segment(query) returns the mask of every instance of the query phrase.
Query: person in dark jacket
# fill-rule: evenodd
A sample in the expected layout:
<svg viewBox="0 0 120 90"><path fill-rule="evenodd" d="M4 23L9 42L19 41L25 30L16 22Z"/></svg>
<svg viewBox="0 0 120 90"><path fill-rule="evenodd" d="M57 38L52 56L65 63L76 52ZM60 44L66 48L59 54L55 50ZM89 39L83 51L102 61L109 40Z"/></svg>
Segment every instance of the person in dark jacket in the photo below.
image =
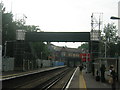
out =
<svg viewBox="0 0 120 90"><path fill-rule="evenodd" d="M41 63L41 69L43 67L43 63Z"/></svg>
<svg viewBox="0 0 120 90"><path fill-rule="evenodd" d="M104 64L102 64L100 69L101 73L101 81L104 82L105 82L105 69L106 69Z"/></svg>
<svg viewBox="0 0 120 90"><path fill-rule="evenodd" d="M83 64L79 66L81 72L82 72L83 66Z"/></svg>
<svg viewBox="0 0 120 90"><path fill-rule="evenodd" d="M116 79L117 77L114 66L112 64L110 67L111 72L110 75L111 73L110 77L111 76L113 80L113 83L111 84L112 90L116 90Z"/></svg>

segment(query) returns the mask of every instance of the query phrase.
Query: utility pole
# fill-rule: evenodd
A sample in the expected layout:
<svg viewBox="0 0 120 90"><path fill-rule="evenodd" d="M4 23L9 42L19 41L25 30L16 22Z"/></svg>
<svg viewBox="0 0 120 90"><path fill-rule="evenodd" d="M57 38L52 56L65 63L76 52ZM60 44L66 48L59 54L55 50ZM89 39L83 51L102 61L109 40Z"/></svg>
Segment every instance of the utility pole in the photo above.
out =
<svg viewBox="0 0 120 90"><path fill-rule="evenodd" d="M93 75L94 76L95 67L94 62L96 57L97 59L99 56L100 46L99 48L100 38L101 34L100 31L102 28L102 27L103 13L92 13L91 18L91 30L90 34L91 38L90 46L91 48L90 49L91 57L92 63L91 61L92 66L91 64L92 68L91 67Z"/></svg>
<svg viewBox="0 0 120 90"><path fill-rule="evenodd" d="M42 56L43 53L41 51L41 69L43 67L43 63Z"/></svg>
<svg viewBox="0 0 120 90"><path fill-rule="evenodd" d="M91 36L91 53L98 53L98 50L97 52L93 52L94 47L93 49L92 46L95 46L93 45L97 44L98 41L99 43L101 34L100 32L102 28L102 24L103 20L102 21L103 17L103 13L92 13L91 18L91 34L90 32ZM99 48L99 45L98 46Z"/></svg>
<svg viewBox="0 0 120 90"><path fill-rule="evenodd" d="M105 40L105 59L107 55L107 42Z"/></svg>

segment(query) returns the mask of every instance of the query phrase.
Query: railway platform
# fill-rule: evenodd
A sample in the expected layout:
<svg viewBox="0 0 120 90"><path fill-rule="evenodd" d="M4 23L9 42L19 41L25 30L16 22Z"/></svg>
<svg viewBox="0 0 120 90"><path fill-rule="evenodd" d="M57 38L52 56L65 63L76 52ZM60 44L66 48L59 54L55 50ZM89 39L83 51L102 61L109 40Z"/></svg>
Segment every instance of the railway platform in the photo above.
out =
<svg viewBox="0 0 120 90"><path fill-rule="evenodd" d="M2 79L2 80L10 78L15 78L21 76L32 74L34 74L40 72L48 71L53 69L65 67L66 66L58 66L56 67L50 67L42 68L35 70L21 71L8 71L2 72L2 75L1 74L0 76L2 76ZM1 80L1 79L0 78L0 80Z"/></svg>
<svg viewBox="0 0 120 90"><path fill-rule="evenodd" d="M99 90L103 89L108 90L112 90L111 86L107 81L105 82L97 81L95 80L95 76L92 75L92 73L86 73L85 71L81 72L83 73L83 75L86 85L87 90L93 90L93 89L97 90L95 89ZM120 90L120 85L117 81L116 84L116 90Z"/></svg>
<svg viewBox="0 0 120 90"><path fill-rule="evenodd" d="M91 74L93 73L86 73L83 69L83 72L80 72L79 69L80 68L76 69L73 79L72 78L71 82L69 86L69 89L68 90L70 89L71 90L75 88L76 88L80 89L78 88L85 90L99 90L103 89L108 90L112 90L111 87L111 85L106 82L104 83L100 81L96 81L95 78L96 77ZM120 90L120 86L117 82L116 89L116 90Z"/></svg>

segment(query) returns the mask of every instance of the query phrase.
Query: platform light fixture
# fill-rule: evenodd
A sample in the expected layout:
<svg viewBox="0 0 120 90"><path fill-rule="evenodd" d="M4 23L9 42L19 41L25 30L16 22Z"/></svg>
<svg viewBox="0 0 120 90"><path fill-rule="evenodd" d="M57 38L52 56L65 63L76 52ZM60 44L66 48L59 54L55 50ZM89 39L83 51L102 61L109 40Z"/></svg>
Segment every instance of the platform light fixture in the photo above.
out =
<svg viewBox="0 0 120 90"><path fill-rule="evenodd" d="M117 17L111 16L110 19L120 19L119 17Z"/></svg>

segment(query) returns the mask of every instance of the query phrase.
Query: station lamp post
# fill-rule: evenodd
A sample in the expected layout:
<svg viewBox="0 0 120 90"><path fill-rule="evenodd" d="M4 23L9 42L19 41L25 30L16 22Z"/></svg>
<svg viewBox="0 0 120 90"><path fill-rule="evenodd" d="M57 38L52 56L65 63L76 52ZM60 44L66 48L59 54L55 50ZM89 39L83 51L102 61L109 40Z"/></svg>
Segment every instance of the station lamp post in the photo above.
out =
<svg viewBox="0 0 120 90"><path fill-rule="evenodd" d="M120 20L120 17L111 16L110 19L115 20ZM120 26L118 26L118 30L119 28ZM119 33L117 34L119 35ZM118 21L118 23L119 23L119 22ZM119 37L120 37L120 36L119 36Z"/></svg>
<svg viewBox="0 0 120 90"><path fill-rule="evenodd" d="M120 18L118 17L111 16L110 19L117 20L115 19L119 20Z"/></svg>
<svg viewBox="0 0 120 90"><path fill-rule="evenodd" d="M120 17L111 16L110 19L115 20L120 20ZM118 30L119 28L120 29L120 22L118 22ZM120 30L118 31L118 35L120 39Z"/></svg>
<svg viewBox="0 0 120 90"><path fill-rule="evenodd" d="M111 16L110 19L115 20L120 20L120 17ZM118 29L120 29L120 22L118 22ZM120 32L120 31L118 31L118 35L120 38L120 34L119 36Z"/></svg>
<svg viewBox="0 0 120 90"><path fill-rule="evenodd" d="M118 69L119 68L120 61L119 60L120 60L120 57L119 56L117 62L118 63L117 70L119 76L118 77L117 79L120 80L120 75L119 74L120 73L120 70ZM120 20L120 17L114 17L114 16L111 16L110 19L112 19L112 20ZM118 56L118 53L116 53L116 56ZM118 26L118 30L120 26ZM119 22L118 22L119 23ZM118 24L119 25L119 24ZM119 33L118 33L119 34Z"/></svg>
<svg viewBox="0 0 120 90"><path fill-rule="evenodd" d="M115 20L120 20L120 17L111 16L110 19ZM120 22L118 22L118 29L120 29ZM118 35L120 38L120 34L119 36L120 32L120 31L118 31Z"/></svg>

